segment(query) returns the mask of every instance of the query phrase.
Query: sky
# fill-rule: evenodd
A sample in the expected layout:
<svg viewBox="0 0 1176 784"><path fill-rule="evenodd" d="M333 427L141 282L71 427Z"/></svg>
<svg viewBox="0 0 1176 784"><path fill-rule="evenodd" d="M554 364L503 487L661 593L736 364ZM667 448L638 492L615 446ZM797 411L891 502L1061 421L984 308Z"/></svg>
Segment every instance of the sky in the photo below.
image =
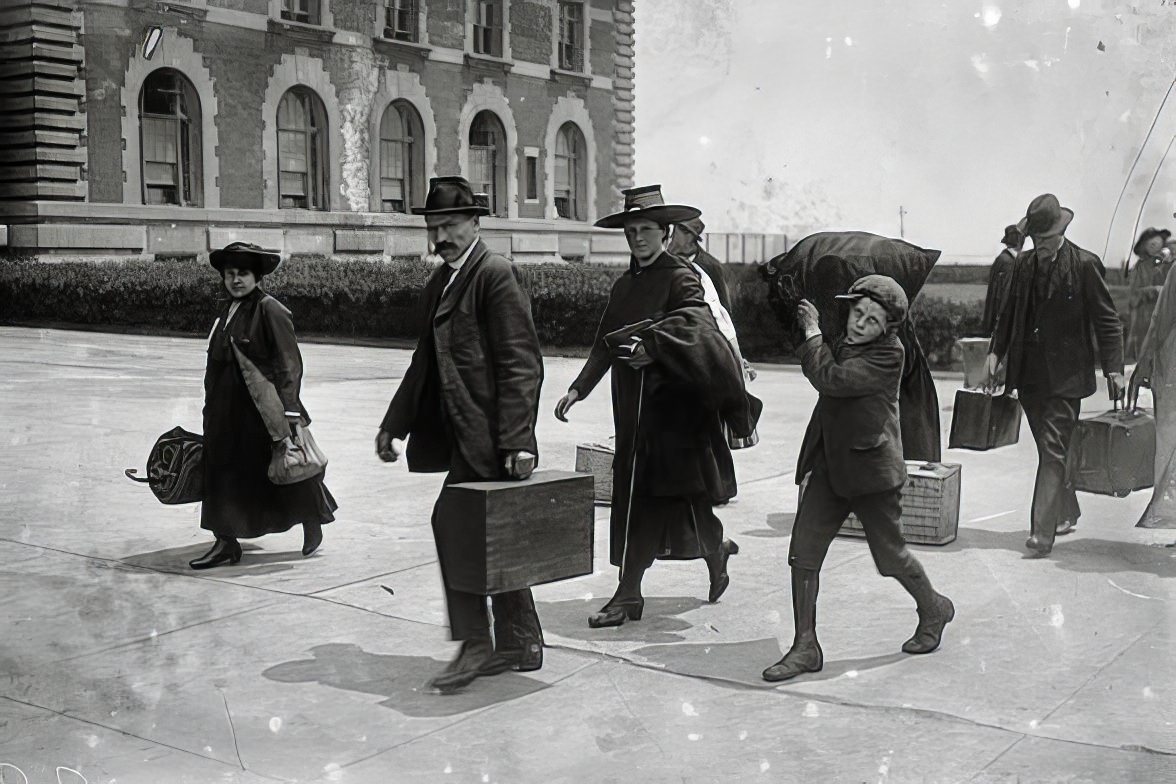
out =
<svg viewBox="0 0 1176 784"><path fill-rule="evenodd" d="M993 0L640 0L636 4L636 184L660 182L667 200L696 205L712 231L785 232L796 238L815 230L858 229L898 237L901 207L905 239L944 251L944 261L980 261L994 257L1005 225L1018 221L1032 197L1050 191L1077 213L1068 237L1118 265L1144 225L1176 226L1176 151L1164 157L1176 133L1176 91L1164 102L1176 76L1176 0L1028 0L1003 3Z"/></svg>

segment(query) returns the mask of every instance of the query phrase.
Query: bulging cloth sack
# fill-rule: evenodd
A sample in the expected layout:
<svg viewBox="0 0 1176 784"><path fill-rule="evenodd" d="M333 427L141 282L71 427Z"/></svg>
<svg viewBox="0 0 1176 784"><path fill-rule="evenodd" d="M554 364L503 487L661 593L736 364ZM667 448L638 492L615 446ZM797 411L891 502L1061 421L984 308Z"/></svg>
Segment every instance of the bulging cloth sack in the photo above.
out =
<svg viewBox="0 0 1176 784"><path fill-rule="evenodd" d="M151 450L147 462L147 476L143 478L137 476L137 469L129 468L124 471L125 475L134 481L149 484L150 489L161 503L171 505L190 503L203 500L203 437L177 426L161 435Z"/></svg>

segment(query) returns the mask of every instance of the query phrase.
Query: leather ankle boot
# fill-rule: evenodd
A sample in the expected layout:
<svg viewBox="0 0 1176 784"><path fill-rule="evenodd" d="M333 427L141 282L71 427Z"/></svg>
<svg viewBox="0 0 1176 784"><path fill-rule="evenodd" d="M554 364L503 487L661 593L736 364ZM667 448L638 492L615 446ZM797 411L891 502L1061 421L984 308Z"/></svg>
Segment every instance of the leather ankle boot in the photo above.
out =
<svg viewBox="0 0 1176 784"><path fill-rule="evenodd" d="M935 591L920 565L917 572L896 578L915 599L917 604L919 621L915 633L902 646L902 651L911 654L923 654L932 652L939 647L945 626L954 619L955 607L949 598Z"/></svg>
<svg viewBox="0 0 1176 784"><path fill-rule="evenodd" d="M478 677L496 674L506 669L495 655L493 644L487 631L486 635L462 641L458 654L442 672L429 681L428 685L442 693L451 693L466 686Z"/></svg>
<svg viewBox="0 0 1176 784"><path fill-rule="evenodd" d="M323 538L321 524L315 523L303 523L304 543L301 551L304 557L311 555L321 545Z"/></svg>
<svg viewBox="0 0 1176 784"><path fill-rule="evenodd" d="M189 562L190 567L195 570L209 569L226 563L236 565L242 557L242 550L237 540L232 537L218 537L210 550L199 558Z"/></svg>
<svg viewBox="0 0 1176 784"><path fill-rule="evenodd" d="M710 578L710 585L708 599L709 603L715 603L723 594L728 587L730 582L727 566L730 556L739 553L739 546L732 540L726 539L722 543L718 552L707 558L708 569Z"/></svg>

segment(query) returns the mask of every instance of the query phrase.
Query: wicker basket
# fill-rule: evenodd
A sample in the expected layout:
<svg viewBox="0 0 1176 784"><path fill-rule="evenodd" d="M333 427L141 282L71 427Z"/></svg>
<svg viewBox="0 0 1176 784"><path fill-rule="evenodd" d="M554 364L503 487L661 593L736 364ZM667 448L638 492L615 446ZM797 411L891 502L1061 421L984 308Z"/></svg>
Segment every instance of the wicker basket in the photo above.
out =
<svg viewBox="0 0 1176 784"><path fill-rule="evenodd" d="M610 438L606 444L592 443L579 444L576 448L575 471L593 474L595 480L595 502L604 505L610 505L612 499L613 463L615 448L615 438Z"/></svg>

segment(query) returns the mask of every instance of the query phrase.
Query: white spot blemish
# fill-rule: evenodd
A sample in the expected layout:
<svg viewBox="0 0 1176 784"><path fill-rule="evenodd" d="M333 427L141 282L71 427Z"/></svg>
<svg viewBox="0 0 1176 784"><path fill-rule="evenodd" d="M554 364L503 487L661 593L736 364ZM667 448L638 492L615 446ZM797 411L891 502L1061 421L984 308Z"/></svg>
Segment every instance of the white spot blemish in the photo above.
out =
<svg viewBox="0 0 1176 784"><path fill-rule="evenodd" d="M855 670L850 670L845 673L846 678L858 678L859 672Z"/></svg>
<svg viewBox="0 0 1176 784"><path fill-rule="evenodd" d="M1050 625L1056 628L1061 628L1065 622L1065 618L1061 605L1055 604L1050 606Z"/></svg>
<svg viewBox="0 0 1176 784"><path fill-rule="evenodd" d="M769 622L775 624L781 622L781 614L777 611L774 610L768 613L767 618Z"/></svg>
<svg viewBox="0 0 1176 784"><path fill-rule="evenodd" d="M1147 699L1151 699L1155 697L1154 692L1150 686L1145 686L1142 691L1143 697Z"/></svg>
<svg viewBox="0 0 1176 784"><path fill-rule="evenodd" d="M158 634L157 630L153 628L151 631L149 636L153 639L157 637L159 635Z"/></svg>
<svg viewBox="0 0 1176 784"><path fill-rule="evenodd" d="M269 721L268 725L271 732L276 734L280 731L283 723L282 719L279 717L272 717Z"/></svg>
<svg viewBox="0 0 1176 784"><path fill-rule="evenodd" d="M981 674L986 673L986 664L982 659L980 662L980 670Z"/></svg>
<svg viewBox="0 0 1176 784"><path fill-rule="evenodd" d="M1039 726L1039 721L1035 719L1029 722L1029 725L1031 729L1037 729Z"/></svg>
<svg viewBox="0 0 1176 784"><path fill-rule="evenodd" d="M95 734L91 734L86 737L85 741L87 746L92 749L97 747L99 743L99 739Z"/></svg>
<svg viewBox="0 0 1176 784"><path fill-rule="evenodd" d="M592 601L594 597L593 593L589 592L584 595L583 600L587 602L588 601Z"/></svg>
<svg viewBox="0 0 1176 784"><path fill-rule="evenodd" d="M687 736L690 741L696 741L700 740L702 736L697 733L691 733Z"/></svg>
<svg viewBox="0 0 1176 784"><path fill-rule="evenodd" d="M807 701L802 715L807 718L814 718L819 717L819 707L815 702Z"/></svg>
<svg viewBox="0 0 1176 784"><path fill-rule="evenodd" d="M710 138L704 135L699 137L699 143L704 146L710 145Z"/></svg>
<svg viewBox="0 0 1176 784"><path fill-rule="evenodd" d="M1028 60L1024 61L1025 65L1035 71L1040 71L1039 64L1038 60Z"/></svg>
<svg viewBox="0 0 1176 784"><path fill-rule="evenodd" d="M213 750L211 746L207 745L203 748L206 754L211 754Z"/></svg>
<svg viewBox="0 0 1176 784"><path fill-rule="evenodd" d="M341 781L344 774L340 765L336 763L329 763L323 769L327 776L327 780L332 781Z"/></svg>
<svg viewBox="0 0 1176 784"><path fill-rule="evenodd" d="M984 25L989 28L995 27L1000 21L1002 13L999 7L993 4L983 6L981 13L981 18Z"/></svg>
<svg viewBox="0 0 1176 784"><path fill-rule="evenodd" d="M1081 4L1081 0L1068 0L1068 6L1073 10L1077 10Z"/></svg>
<svg viewBox="0 0 1176 784"><path fill-rule="evenodd" d="M853 39L849 36L844 37L844 42L847 47L849 47L853 46Z"/></svg>
<svg viewBox="0 0 1176 784"><path fill-rule="evenodd" d="M453 769L451 764L447 762L443 770L443 773L447 774L451 774Z"/></svg>
<svg viewBox="0 0 1176 784"><path fill-rule="evenodd" d="M684 715L691 717L697 717L699 714L691 703L687 702L682 702L682 711Z"/></svg>
<svg viewBox="0 0 1176 784"><path fill-rule="evenodd" d="M971 57L971 63L974 69L978 74L983 75L989 73L990 67L984 54L976 54Z"/></svg>
<svg viewBox="0 0 1176 784"><path fill-rule="evenodd" d="M742 741L746 740L749 734L746 730L744 730L739 733L738 738L741 742Z"/></svg>
<svg viewBox="0 0 1176 784"><path fill-rule="evenodd" d="M484 784L489 782L490 778L488 773L484 773L482 776L481 780Z"/></svg>
<svg viewBox="0 0 1176 784"><path fill-rule="evenodd" d="M760 761L759 769L761 773L767 772L770 768L770 763L764 759Z"/></svg>

